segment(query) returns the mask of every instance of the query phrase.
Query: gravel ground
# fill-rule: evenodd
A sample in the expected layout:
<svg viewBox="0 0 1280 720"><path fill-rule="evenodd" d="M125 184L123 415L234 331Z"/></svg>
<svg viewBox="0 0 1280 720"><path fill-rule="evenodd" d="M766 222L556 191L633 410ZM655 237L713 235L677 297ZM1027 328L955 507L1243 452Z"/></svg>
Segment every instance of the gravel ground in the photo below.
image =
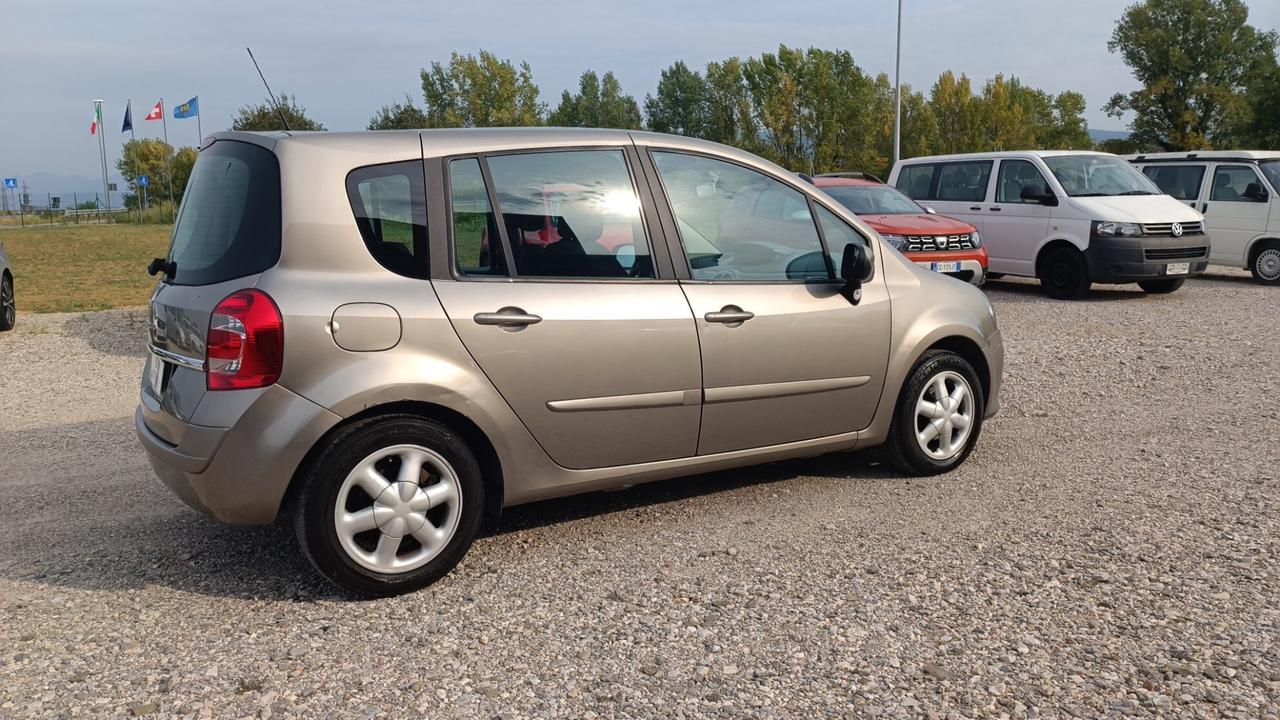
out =
<svg viewBox="0 0 1280 720"><path fill-rule="evenodd" d="M862 453L775 464L512 509L447 579L415 595L382 601L349 602L318 581L284 530L222 526L189 511L152 478L130 424L144 347L139 313L19 317L20 330L0 337L0 714L4 717L597 717L1280 717L1280 556L1277 545L1280 420L1280 293L1250 283L1242 272L1219 271L1163 298L1123 289L1096 290L1086 302L1044 300L1031 283L991 284L1008 352L1004 407L965 466L947 477L906 481Z"/></svg>

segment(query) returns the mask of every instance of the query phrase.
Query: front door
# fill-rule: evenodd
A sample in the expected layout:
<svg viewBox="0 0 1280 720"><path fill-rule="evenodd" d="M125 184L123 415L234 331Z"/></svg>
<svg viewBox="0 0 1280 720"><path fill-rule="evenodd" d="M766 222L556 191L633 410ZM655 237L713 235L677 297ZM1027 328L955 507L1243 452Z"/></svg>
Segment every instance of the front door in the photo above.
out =
<svg viewBox="0 0 1280 720"><path fill-rule="evenodd" d="M683 258L690 278L681 282L694 316L701 345L704 398L698 453L703 455L846 433L866 428L874 415L884 381L891 328L888 292L880 276L864 286L861 302L856 307L840 293L841 285L833 280L832 267L839 267L839 251L849 242L866 242L849 224L795 188L755 170L726 161L689 153L654 150L651 155L679 232ZM835 256L833 265L826 262L820 228Z"/></svg>
<svg viewBox="0 0 1280 720"><path fill-rule="evenodd" d="M1245 253L1250 241L1266 230L1270 210L1269 195L1264 199L1254 191L1266 192L1266 186L1253 166L1245 164L1218 164L1214 167L1212 180L1209 184L1207 201L1202 205L1211 244L1210 260L1215 263L1241 267L1247 266L1248 262Z"/></svg>
<svg viewBox="0 0 1280 720"><path fill-rule="evenodd" d="M697 335L687 301L674 278L659 279L625 150L611 149L531 152L453 159L445 166L451 202L451 252L454 279L434 281L436 291L457 333L482 370L556 464L582 469L686 457L696 454L700 412L701 374Z"/></svg>
<svg viewBox="0 0 1280 720"><path fill-rule="evenodd" d="M1024 159L1002 159L998 169L993 202L988 205L982 235L988 250L991 271L1026 276L1036 276L1035 259L1040 243L1048 236L1052 208L1039 202L1024 200L1020 197L1024 187L1034 187L1047 193L1052 191L1048 182L1032 162Z"/></svg>

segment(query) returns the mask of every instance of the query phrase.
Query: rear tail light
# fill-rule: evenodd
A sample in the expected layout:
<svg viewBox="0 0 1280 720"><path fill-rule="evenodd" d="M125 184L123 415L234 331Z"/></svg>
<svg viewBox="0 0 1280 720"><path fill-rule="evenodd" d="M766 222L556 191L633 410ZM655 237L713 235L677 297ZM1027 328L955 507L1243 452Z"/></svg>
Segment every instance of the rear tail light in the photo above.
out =
<svg viewBox="0 0 1280 720"><path fill-rule="evenodd" d="M208 390L227 390L261 388L275 383L280 377L283 361L283 328L282 317L274 301L264 292L254 289L236 291L221 301L213 311L206 339L206 374Z"/></svg>

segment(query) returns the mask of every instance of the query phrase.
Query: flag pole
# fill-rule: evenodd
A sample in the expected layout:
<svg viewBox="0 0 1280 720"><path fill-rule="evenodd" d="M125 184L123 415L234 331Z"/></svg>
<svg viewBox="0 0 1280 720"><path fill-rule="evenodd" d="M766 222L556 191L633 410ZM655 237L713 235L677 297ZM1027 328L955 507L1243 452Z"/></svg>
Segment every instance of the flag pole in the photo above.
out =
<svg viewBox="0 0 1280 720"><path fill-rule="evenodd" d="M199 148L202 142L203 138L201 127L200 111L199 106L199 95L195 96L196 104L196 113L198 136L196 147Z"/></svg>
<svg viewBox="0 0 1280 720"><path fill-rule="evenodd" d="M135 199L138 203L139 215L139 224L144 223L143 208L141 200L138 196L137 176L139 172L138 160L135 146L135 156L133 164L133 168L135 173ZM136 142L136 135L131 114L131 97L127 102L127 113L130 123L130 142Z"/></svg>
<svg viewBox="0 0 1280 720"><path fill-rule="evenodd" d="M103 99L95 99L95 116L100 152L100 158L103 180L104 194L106 201L109 223L111 215L110 196L108 174L108 168L106 159L105 142L104 138L105 134L104 119L102 109Z"/></svg>
<svg viewBox="0 0 1280 720"><path fill-rule="evenodd" d="M170 202L170 209L171 219L176 211L174 205L172 189L172 152L167 156L166 172L168 188L168 194ZM169 145L167 134L167 120L165 116L165 110L163 98L161 98L160 102L162 125L164 133L165 145ZM172 145L168 148L172 151Z"/></svg>

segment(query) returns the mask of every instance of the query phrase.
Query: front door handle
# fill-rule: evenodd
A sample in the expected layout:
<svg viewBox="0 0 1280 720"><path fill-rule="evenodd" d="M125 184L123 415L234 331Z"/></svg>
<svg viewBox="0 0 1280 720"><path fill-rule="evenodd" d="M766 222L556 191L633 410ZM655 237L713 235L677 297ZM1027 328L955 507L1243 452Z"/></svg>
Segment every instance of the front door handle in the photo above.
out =
<svg viewBox="0 0 1280 720"><path fill-rule="evenodd" d="M742 309L733 305L729 305L716 312L709 312L704 315L704 319L710 323L719 323L729 325L740 325L746 321L755 317L753 313Z"/></svg>
<svg viewBox="0 0 1280 720"><path fill-rule="evenodd" d="M982 208L979 206L972 206L968 208L971 211L981 211Z"/></svg>
<svg viewBox="0 0 1280 720"><path fill-rule="evenodd" d="M484 312L475 314L473 320L480 325L497 326L507 329L518 329L541 322L542 318L538 315L530 314L517 307L504 307L495 312Z"/></svg>

